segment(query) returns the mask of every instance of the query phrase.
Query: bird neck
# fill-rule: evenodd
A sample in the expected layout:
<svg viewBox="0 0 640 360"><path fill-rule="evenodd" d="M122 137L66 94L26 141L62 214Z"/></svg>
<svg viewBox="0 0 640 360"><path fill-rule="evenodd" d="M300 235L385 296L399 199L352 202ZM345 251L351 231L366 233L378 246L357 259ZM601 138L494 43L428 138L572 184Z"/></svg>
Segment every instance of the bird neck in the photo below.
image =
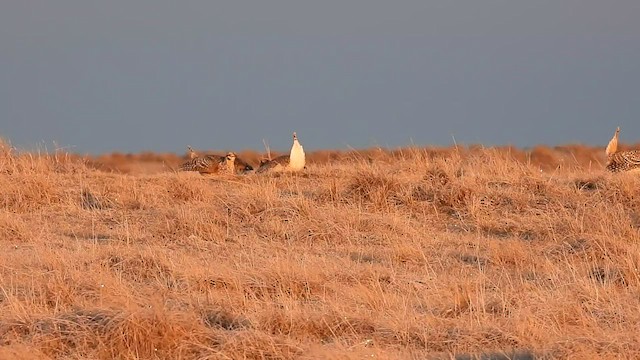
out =
<svg viewBox="0 0 640 360"><path fill-rule="evenodd" d="M610 141L605 151L607 156L611 156L617 152L618 144L618 138L617 133Z"/></svg>
<svg viewBox="0 0 640 360"><path fill-rule="evenodd" d="M227 172L232 173L234 172L235 168L234 160L228 159L226 161L226 168Z"/></svg>
<svg viewBox="0 0 640 360"><path fill-rule="evenodd" d="M289 166L296 170L300 170L304 168L305 164L305 155L304 150L301 144L300 144L296 138L291 149L289 162L290 162Z"/></svg>

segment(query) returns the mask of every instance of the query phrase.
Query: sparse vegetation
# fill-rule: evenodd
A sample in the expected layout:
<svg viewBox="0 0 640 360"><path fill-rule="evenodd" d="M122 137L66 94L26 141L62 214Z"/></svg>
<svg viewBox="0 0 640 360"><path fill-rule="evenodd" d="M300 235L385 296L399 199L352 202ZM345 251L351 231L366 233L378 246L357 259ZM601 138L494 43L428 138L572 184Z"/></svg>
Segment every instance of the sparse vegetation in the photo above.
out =
<svg viewBox="0 0 640 360"><path fill-rule="evenodd" d="M5 143L0 148L0 322L0 358L168 358L231 359L242 358L399 358L470 359L482 353L493 358L639 358L640 350L637 327L640 322L640 195L640 177L633 174L608 174L603 169L604 153L583 147L535 148L530 153L511 148L410 149L308 154L308 169L302 173L216 177L170 171L182 159L174 155L120 155L93 159L61 154L35 154L15 152ZM239 153L242 157L256 165L258 154Z"/></svg>

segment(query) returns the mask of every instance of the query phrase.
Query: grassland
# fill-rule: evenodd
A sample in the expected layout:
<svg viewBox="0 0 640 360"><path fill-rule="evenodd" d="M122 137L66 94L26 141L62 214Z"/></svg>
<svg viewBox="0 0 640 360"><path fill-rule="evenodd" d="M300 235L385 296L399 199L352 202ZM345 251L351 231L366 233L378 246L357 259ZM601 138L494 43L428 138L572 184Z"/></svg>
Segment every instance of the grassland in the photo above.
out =
<svg viewBox="0 0 640 360"><path fill-rule="evenodd" d="M172 155L114 156L88 159L57 153L39 155L13 152L4 144L0 158L0 359L90 358L233 359L326 358L335 359L456 358L484 354L555 359L640 358L640 176L632 174L611 175L602 171L602 152L583 148L539 148L527 153L516 149L413 149L342 153L316 153L304 173L215 177L169 171L181 158Z"/></svg>

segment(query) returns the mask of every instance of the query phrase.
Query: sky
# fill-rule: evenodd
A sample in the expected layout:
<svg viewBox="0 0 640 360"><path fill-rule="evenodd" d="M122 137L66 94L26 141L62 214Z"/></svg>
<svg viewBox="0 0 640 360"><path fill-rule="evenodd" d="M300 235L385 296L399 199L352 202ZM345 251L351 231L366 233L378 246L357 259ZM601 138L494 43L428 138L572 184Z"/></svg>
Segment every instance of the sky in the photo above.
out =
<svg viewBox="0 0 640 360"><path fill-rule="evenodd" d="M240 150L247 149L264 150L263 140L275 151L290 148L292 132L296 130L306 150L358 148L468 144L532 146L577 143L605 145L620 125L622 142L640 142L640 0L396 0L248 1L176 0L3 0L0 6L0 135L21 149L63 148L75 153L135 152L151 151L183 153L187 144L200 149Z"/></svg>

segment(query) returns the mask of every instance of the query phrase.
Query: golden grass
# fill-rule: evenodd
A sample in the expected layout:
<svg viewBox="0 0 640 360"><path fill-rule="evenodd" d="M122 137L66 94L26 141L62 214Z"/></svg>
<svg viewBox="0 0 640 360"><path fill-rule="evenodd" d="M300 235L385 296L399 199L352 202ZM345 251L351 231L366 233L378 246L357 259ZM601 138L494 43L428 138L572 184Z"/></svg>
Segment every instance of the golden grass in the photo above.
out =
<svg viewBox="0 0 640 360"><path fill-rule="evenodd" d="M38 155L1 150L0 157L0 329L0 358L110 358L225 359L248 358L329 358L333 359L396 358L470 359L483 354L492 358L640 358L640 296L640 196L640 177L629 174L610 175L599 165L581 163L573 156L538 148L528 155L516 149L467 148L458 150L410 149L351 154L323 153L327 161L310 162L305 173L216 177L204 177L190 173L136 171L132 164L127 174L94 170L95 163L65 154ZM531 162L535 152L537 158L567 159L563 164L542 167Z"/></svg>

